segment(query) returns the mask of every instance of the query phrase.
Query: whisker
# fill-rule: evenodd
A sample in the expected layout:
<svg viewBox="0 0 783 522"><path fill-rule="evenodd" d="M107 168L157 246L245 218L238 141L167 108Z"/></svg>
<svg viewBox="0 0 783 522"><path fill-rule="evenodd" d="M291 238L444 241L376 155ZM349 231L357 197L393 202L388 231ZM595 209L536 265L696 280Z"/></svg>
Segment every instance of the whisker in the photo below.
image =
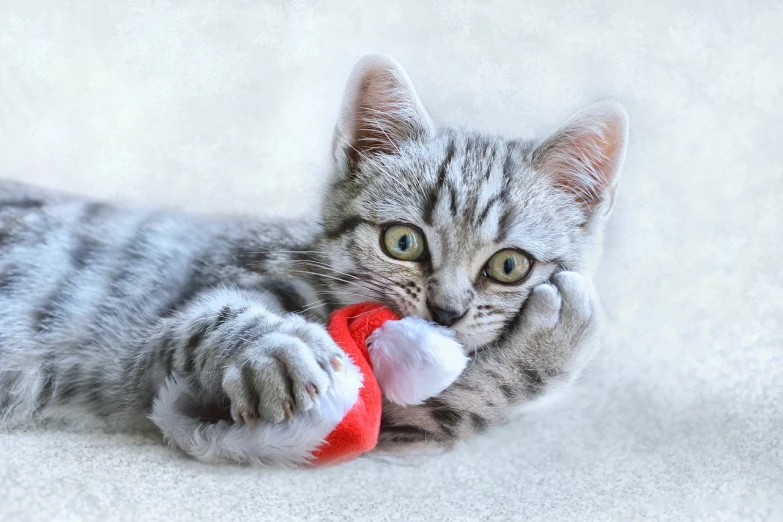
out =
<svg viewBox="0 0 783 522"><path fill-rule="evenodd" d="M274 248L269 248L271 249L256 251L250 251L247 253L254 254L284 253L301 254L328 254L324 249L316 250L282 250Z"/></svg>
<svg viewBox="0 0 783 522"><path fill-rule="evenodd" d="M350 273L342 271L337 269L332 265L319 261L303 259L299 259L291 261L294 263L301 263L311 265L313 265L317 267L326 269L338 274L352 277L358 280L358 277Z"/></svg>
<svg viewBox="0 0 783 522"><path fill-rule="evenodd" d="M403 288L402 284L396 281L395 281L388 277L383 275L384 274L380 274L369 272L363 271L359 273L367 277L377 277L382 279L393 285Z"/></svg>
<svg viewBox="0 0 783 522"><path fill-rule="evenodd" d="M313 276L322 277L343 282L347 284L354 284L358 285L357 281L349 281L335 275L320 273L307 270L297 269L299 270L291 270L292 273L296 273L309 275Z"/></svg>
<svg viewBox="0 0 783 522"><path fill-rule="evenodd" d="M364 279L349 273L342 273L339 271L332 271L338 274L353 278L355 281L349 281L330 274L324 274L308 271L301 271L301 273L307 273L311 275L315 275L341 281L347 284L361 284L368 288L371 287L375 288L381 291L385 290L385 286L378 282L370 279ZM294 269L292 272L296 272Z"/></svg>
<svg viewBox="0 0 783 522"><path fill-rule="evenodd" d="M382 293L383 287L380 285L371 286L370 282L364 281L359 282L355 281L346 280L339 277L326 274L321 274L314 272L303 270L291 270L292 273L304 274L319 277L323 277L329 279L338 281L348 285L352 285L367 291Z"/></svg>
<svg viewBox="0 0 783 522"><path fill-rule="evenodd" d="M381 279L392 285L396 286L403 287L402 283L394 280L382 274L363 271L359 273L367 279L360 277L355 274L343 271L338 269L333 265L322 260L314 259L291 259L289 262L309 265L327 270L335 274L361 281L364 283L383 289L383 285L377 283L371 278L376 278ZM306 253L326 255L326 251L322 249L316 250L275 250L271 249L264 252L253 252L256 253ZM254 265L260 263L250 263Z"/></svg>
<svg viewBox="0 0 783 522"><path fill-rule="evenodd" d="M304 307L299 310L299 313L305 313L311 310L319 307L328 305L330 301L322 299L309 303L307 303Z"/></svg>
<svg viewBox="0 0 783 522"><path fill-rule="evenodd" d="M358 314L354 315L349 318L353 319L358 318L369 314L374 312L374 310L367 310L369 311L362 312Z"/></svg>
<svg viewBox="0 0 783 522"><path fill-rule="evenodd" d="M369 299L377 299L378 296L374 295L369 295L364 293L358 292L352 292L345 290L337 290L333 291L327 291L321 292L328 295L353 295L363 297Z"/></svg>

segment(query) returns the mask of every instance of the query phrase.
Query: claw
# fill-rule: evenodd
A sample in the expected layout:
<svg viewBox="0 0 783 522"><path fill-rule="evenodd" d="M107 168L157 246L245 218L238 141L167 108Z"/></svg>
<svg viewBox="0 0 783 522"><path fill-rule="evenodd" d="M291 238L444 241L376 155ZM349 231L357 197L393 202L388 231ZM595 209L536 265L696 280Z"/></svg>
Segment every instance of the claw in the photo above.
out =
<svg viewBox="0 0 783 522"><path fill-rule="evenodd" d="M256 422L256 418L252 415L252 413L247 410L243 410L239 413L244 422L249 428L253 428L254 427Z"/></svg>
<svg viewBox="0 0 783 522"><path fill-rule="evenodd" d="M330 360L330 363L334 370L338 372L342 370L343 364L341 358L337 356L333 356Z"/></svg>
<svg viewBox="0 0 783 522"><path fill-rule="evenodd" d="M293 418L293 414L292 407L290 401L286 400L284 400L282 404L286 417L290 419Z"/></svg>
<svg viewBox="0 0 783 522"><path fill-rule="evenodd" d="M308 393L313 401L317 400L317 389L314 384L311 383L306 386L306 389Z"/></svg>

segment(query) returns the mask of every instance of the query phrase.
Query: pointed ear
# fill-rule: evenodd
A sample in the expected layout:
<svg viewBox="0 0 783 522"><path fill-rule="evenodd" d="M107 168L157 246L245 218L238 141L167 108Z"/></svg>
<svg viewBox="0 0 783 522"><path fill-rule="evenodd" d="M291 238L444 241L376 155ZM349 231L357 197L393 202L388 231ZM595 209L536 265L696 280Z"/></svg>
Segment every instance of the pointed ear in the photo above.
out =
<svg viewBox="0 0 783 522"><path fill-rule="evenodd" d="M377 154L391 154L397 152L405 141L420 138L434 131L433 123L421 103L409 78L402 66L390 57L380 54L366 55L355 65L348 82L336 129L334 143L334 153L338 161L342 157L353 164L361 158Z"/></svg>
<svg viewBox="0 0 783 522"><path fill-rule="evenodd" d="M589 106L576 114L563 125L548 139L535 150L533 157L533 165L537 170L552 177L556 187L571 194L584 209L589 216L599 205L606 215L611 208L619 181L620 173L625 154L628 135L628 118L625 109L617 102L600 102Z"/></svg>

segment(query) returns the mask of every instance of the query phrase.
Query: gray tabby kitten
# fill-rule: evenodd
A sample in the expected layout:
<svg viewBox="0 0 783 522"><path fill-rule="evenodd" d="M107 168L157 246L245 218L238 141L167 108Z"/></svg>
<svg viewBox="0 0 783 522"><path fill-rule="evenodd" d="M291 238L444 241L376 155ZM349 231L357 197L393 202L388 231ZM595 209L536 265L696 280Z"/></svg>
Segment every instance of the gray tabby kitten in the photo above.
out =
<svg viewBox="0 0 783 522"><path fill-rule="evenodd" d="M69 406L81 406L100 416L121 418L147 414L162 382L174 372L188 381L212 416L250 424L259 419L274 423L312 407L343 363L342 354L321 324L334 307L366 300L381 301L402 315L417 315L453 328L473 360L458 381L441 395L418 406L384 408L381 441L386 448L425 442L447 445L505 420L521 407L574 379L596 348L597 301L587 275L601 243L601 232L615 195L627 140L627 119L623 108L613 103L596 104L579 113L547 139L533 143L434 126L403 69L389 57L374 55L360 60L350 79L334 138L334 174L326 194L320 222L209 218L171 212L134 210L72 198L6 182L0 184L0 404L0 424L29 419Z"/></svg>

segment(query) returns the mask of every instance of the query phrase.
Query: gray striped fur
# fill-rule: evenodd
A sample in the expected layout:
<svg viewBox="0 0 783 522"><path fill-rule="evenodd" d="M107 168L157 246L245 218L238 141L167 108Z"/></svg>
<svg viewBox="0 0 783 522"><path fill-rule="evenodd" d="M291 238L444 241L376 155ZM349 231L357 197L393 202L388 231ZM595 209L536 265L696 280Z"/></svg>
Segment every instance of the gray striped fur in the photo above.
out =
<svg viewBox="0 0 783 522"><path fill-rule="evenodd" d="M0 414L6 423L28 419L61 406L78 405L98 415L119 418L148 413L157 388L173 371L199 390L208 415L253 423L257 417L274 423L299 410L307 410L326 388L342 354L321 325L333 307L370 299L383 302L402 315L429 317L427 302L465 312L453 328L473 359L463 376L443 394L417 407L385 406L382 434L383 447L421 443L449 444L507 419L516 410L575 378L595 349L596 301L588 276L615 191L627 136L624 111L614 104L593 105L544 141L533 143L434 126L403 70L392 59L374 55L361 61L352 76L335 136L335 166L320 220L265 222L242 218L208 218L173 212L140 210L86 201L10 183L0 183L0 365ZM393 260L382 252L379 237L390 222L416 225L426 236L429 258L420 264ZM490 255L505 248L521 249L535 259L532 273L518 285L500 285L481 275Z"/></svg>

